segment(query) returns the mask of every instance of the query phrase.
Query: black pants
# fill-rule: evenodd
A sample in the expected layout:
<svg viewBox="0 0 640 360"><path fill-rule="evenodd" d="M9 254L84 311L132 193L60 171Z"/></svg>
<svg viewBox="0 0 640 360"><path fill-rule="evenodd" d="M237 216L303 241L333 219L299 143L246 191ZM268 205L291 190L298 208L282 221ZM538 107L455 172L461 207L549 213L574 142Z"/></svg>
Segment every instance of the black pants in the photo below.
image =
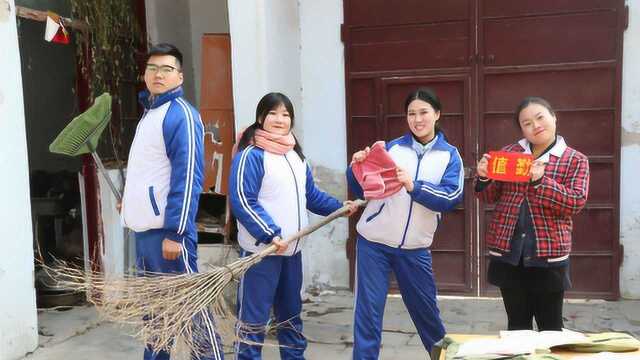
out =
<svg viewBox="0 0 640 360"><path fill-rule="evenodd" d="M563 326L562 310L564 294L564 291L552 292L544 292L513 288L500 288L505 308L508 318L508 330L532 330L534 316L539 331L548 330L561 330Z"/></svg>

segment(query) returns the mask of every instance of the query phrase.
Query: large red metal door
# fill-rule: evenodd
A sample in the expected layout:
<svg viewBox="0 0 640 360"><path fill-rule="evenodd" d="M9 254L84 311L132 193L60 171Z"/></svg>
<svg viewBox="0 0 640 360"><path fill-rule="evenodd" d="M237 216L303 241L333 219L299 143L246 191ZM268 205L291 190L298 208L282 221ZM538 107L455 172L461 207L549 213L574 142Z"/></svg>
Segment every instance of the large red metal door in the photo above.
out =
<svg viewBox="0 0 640 360"><path fill-rule="evenodd" d="M479 146L483 152L511 142L519 137L519 130L515 125L514 108L523 97L532 95L545 97L555 107L558 120L558 133L573 147L587 155L590 161L591 179L589 199L585 209L574 218L573 247L571 258L571 275L574 287L569 296L614 299L619 297L619 269L621 254L619 246L619 174L622 35L625 25L624 0L513 1L509 0L483 0L479 9L479 111ZM482 294L491 294L495 291L485 280L487 253L481 257ZM491 207L480 207L481 219L480 233L484 235L484 228L491 216Z"/></svg>
<svg viewBox="0 0 640 360"><path fill-rule="evenodd" d="M475 162L474 128L471 124L473 106L475 69L470 65L474 52L474 4L468 1L458 0L438 3L421 1L394 2L390 7L388 1L378 0L345 0L345 22L343 33L346 49L346 66L348 150L349 155L380 139L391 140L408 131L403 104L408 93L419 86L430 86L441 96L443 111L440 125L451 143L458 147L467 168ZM475 294L477 281L474 240L474 201L471 193L466 193L464 203L451 213L445 214L432 247L434 271L440 289L448 293ZM348 245L348 256L353 267L355 237L354 227L356 220L351 220L351 236Z"/></svg>
<svg viewBox="0 0 640 360"><path fill-rule="evenodd" d="M557 108L559 133L574 147L589 156L592 174L590 198L585 210L575 218L572 262L573 296L614 299L619 296L618 275L621 252L619 246L619 154L622 35L625 25L624 0L567 0L561 1L459 0L437 3L415 0L389 2L382 0L344 0L344 23L342 33L345 46L348 155L379 139L389 140L407 130L402 102L407 93L419 86L431 86L441 96L444 110L441 124L451 143L459 148L467 170L474 168L479 154L517 140L521 136L513 118L513 111L523 96L534 95L545 97ZM465 201L457 210L445 217L433 244L434 270L441 292L474 295L495 293L485 280L486 260L483 238L484 226L491 216L491 208L478 205L471 195L472 186L467 180ZM354 256L354 228L352 223L348 252L352 267Z"/></svg>

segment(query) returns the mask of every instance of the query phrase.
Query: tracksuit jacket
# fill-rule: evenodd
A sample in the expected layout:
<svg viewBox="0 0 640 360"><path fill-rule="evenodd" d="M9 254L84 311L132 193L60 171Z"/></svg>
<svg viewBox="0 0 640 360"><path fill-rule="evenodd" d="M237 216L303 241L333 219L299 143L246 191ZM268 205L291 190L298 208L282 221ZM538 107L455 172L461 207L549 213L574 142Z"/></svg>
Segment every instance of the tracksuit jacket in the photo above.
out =
<svg viewBox="0 0 640 360"><path fill-rule="evenodd" d="M276 236L280 236L284 239L308 225L307 209L316 214L325 216L341 207L341 202L321 191L315 186L310 167L292 150L283 155L273 154L255 146L251 145L235 155L232 165L229 190L235 193L230 194L231 209L238 222L238 239L240 247L250 252L256 252L263 248ZM284 255L290 256L300 251L299 239L290 246Z"/></svg>
<svg viewBox="0 0 640 360"><path fill-rule="evenodd" d="M357 231L361 236L370 241L404 249L427 248L431 245L442 212L450 211L463 199L463 187L464 177L462 160L456 148L448 144L443 134L439 132L426 151L419 155L413 147L413 136L409 133L386 144L386 149L396 163L412 175L414 179L414 189L410 192L403 190L384 199L369 201L357 225ZM362 190L350 168L347 172L350 187L357 197L363 198Z"/></svg>
<svg viewBox="0 0 640 360"><path fill-rule="evenodd" d="M146 110L137 127L136 134L129 153L127 175L122 205L122 220L124 225L136 232L142 232L153 229L164 229L166 238L181 242L186 238L194 242L197 235L195 220L199 198L203 184L204 151L203 142L203 126L198 111L182 98L182 87L173 90L151 99L147 91L141 92L138 98Z"/></svg>

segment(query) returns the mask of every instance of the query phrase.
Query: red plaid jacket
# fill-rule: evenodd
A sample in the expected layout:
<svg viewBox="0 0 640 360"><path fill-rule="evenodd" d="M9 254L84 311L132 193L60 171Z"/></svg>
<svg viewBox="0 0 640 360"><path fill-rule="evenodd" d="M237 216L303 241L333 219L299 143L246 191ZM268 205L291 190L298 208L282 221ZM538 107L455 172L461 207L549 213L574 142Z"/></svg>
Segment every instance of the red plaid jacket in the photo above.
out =
<svg viewBox="0 0 640 360"><path fill-rule="evenodd" d="M545 258L568 255L571 251L572 215L577 214L584 206L587 200L589 184L589 169L588 158L581 153L567 146L562 138L558 137L557 144L540 160L547 161L545 173L540 182L535 186L528 183L511 183L494 181L481 192L477 192L476 196L482 201L496 204L492 220L487 229L485 240L489 249L500 253L510 251L510 240L513 234L522 202L526 198L529 204L537 242L537 256ZM505 151L525 152L526 141L522 141L503 147Z"/></svg>

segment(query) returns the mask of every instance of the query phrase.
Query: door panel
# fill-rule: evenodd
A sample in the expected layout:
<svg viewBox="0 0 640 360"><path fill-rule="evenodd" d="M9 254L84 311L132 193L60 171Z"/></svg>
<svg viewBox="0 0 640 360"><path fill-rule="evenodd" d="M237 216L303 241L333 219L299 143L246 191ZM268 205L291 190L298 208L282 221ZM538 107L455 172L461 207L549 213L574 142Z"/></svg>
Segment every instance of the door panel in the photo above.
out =
<svg viewBox="0 0 640 360"><path fill-rule="evenodd" d="M482 0L480 3L483 16L487 18L496 17L510 17L527 16L559 12L563 13L591 11L607 9L608 10L617 8L616 1L606 0L539 0L535 1L491 0Z"/></svg>
<svg viewBox="0 0 640 360"><path fill-rule="evenodd" d="M205 34L202 38L202 73L200 110L205 132L204 142L205 148L204 187L203 191L226 195L228 183L228 174L224 174L224 169L230 169L231 163L231 153L234 141L234 128L231 57L231 51L230 38L228 34Z"/></svg>
<svg viewBox="0 0 640 360"><path fill-rule="evenodd" d="M469 114L471 89L470 85L471 79L467 74L442 76L417 76L382 78L382 91L384 122L386 133L385 139L389 140L400 136L408 131L404 106L406 95L418 87L427 87L433 89L439 96L443 106L439 123L449 142L457 147L463 160L473 160L473 155L465 151L467 143L471 138L469 131L471 127ZM473 220L472 215L475 202L471 193L467 192L464 200L454 211L443 214L431 246L434 274L440 291L455 294L468 294L474 291L475 273L469 271L473 266L473 252L472 241L467 240L473 238L472 227ZM471 182L467 180L466 187L470 186Z"/></svg>
<svg viewBox="0 0 640 360"><path fill-rule="evenodd" d="M388 1L376 0L345 0L345 22L342 33L345 43L346 84L347 92L347 128L348 156L377 140L392 140L408 131L404 106L405 97L419 86L431 86L441 98L443 109L440 124L450 142L459 148L466 167L471 167L475 161L475 146L472 140L475 127L471 122L474 109L472 101L475 95L473 57L475 53L475 26L476 2L467 0L456 0L438 3L413 0L395 1L391 7ZM477 293L477 276L475 262L475 220L473 216L475 203L471 194L467 193L464 202L455 210L445 215L439 225L432 248L434 271L440 292L473 295ZM350 220L350 239L346 245L353 277L356 216Z"/></svg>
<svg viewBox="0 0 640 360"><path fill-rule="evenodd" d="M559 70L554 69L535 71L489 73L485 75L484 82L485 95L484 96L485 112L504 112L513 113L517 105L523 98L535 94L541 97L543 92L547 93L547 98L557 110L574 109L614 109L614 92L615 68L601 68L579 69L571 70L567 69Z"/></svg>
<svg viewBox="0 0 640 360"><path fill-rule="evenodd" d="M589 157L591 172L589 200L584 210L574 217L573 246L571 257L571 272L573 288L567 295L572 296L616 299L619 295L618 284L620 251L618 234L619 162L621 45L623 0L602 1L586 0L508 2L510 1L483 1L479 14L479 84L480 137L478 141L480 152L497 149L521 137L514 116L515 107L525 96L540 96L548 100L555 108L558 121L558 132L571 146ZM487 252L483 250L480 266L482 277L481 294L494 295L497 290L486 282ZM484 231L491 218L492 206L481 206L480 211L484 220L480 225L481 243L484 244ZM593 268L598 268L598 274L594 274Z"/></svg>
<svg viewBox="0 0 640 360"><path fill-rule="evenodd" d="M425 24L395 27L354 29L351 35L351 62L353 71L391 71L408 69L453 67L466 66L469 49L468 26L467 22L457 22L444 24Z"/></svg>
<svg viewBox="0 0 640 360"><path fill-rule="evenodd" d="M606 60L615 58L616 48L616 13L609 11L604 12L571 14L524 18L512 18L489 20L484 24L484 49L483 53L488 64L497 66L504 65L527 65Z"/></svg>
<svg viewBox="0 0 640 360"><path fill-rule="evenodd" d="M470 18L469 0L454 0L437 2L435 1L411 0L395 1L391 7L388 0L344 0L345 14L345 22L351 26L376 26L394 24L409 24L462 20L466 20Z"/></svg>

